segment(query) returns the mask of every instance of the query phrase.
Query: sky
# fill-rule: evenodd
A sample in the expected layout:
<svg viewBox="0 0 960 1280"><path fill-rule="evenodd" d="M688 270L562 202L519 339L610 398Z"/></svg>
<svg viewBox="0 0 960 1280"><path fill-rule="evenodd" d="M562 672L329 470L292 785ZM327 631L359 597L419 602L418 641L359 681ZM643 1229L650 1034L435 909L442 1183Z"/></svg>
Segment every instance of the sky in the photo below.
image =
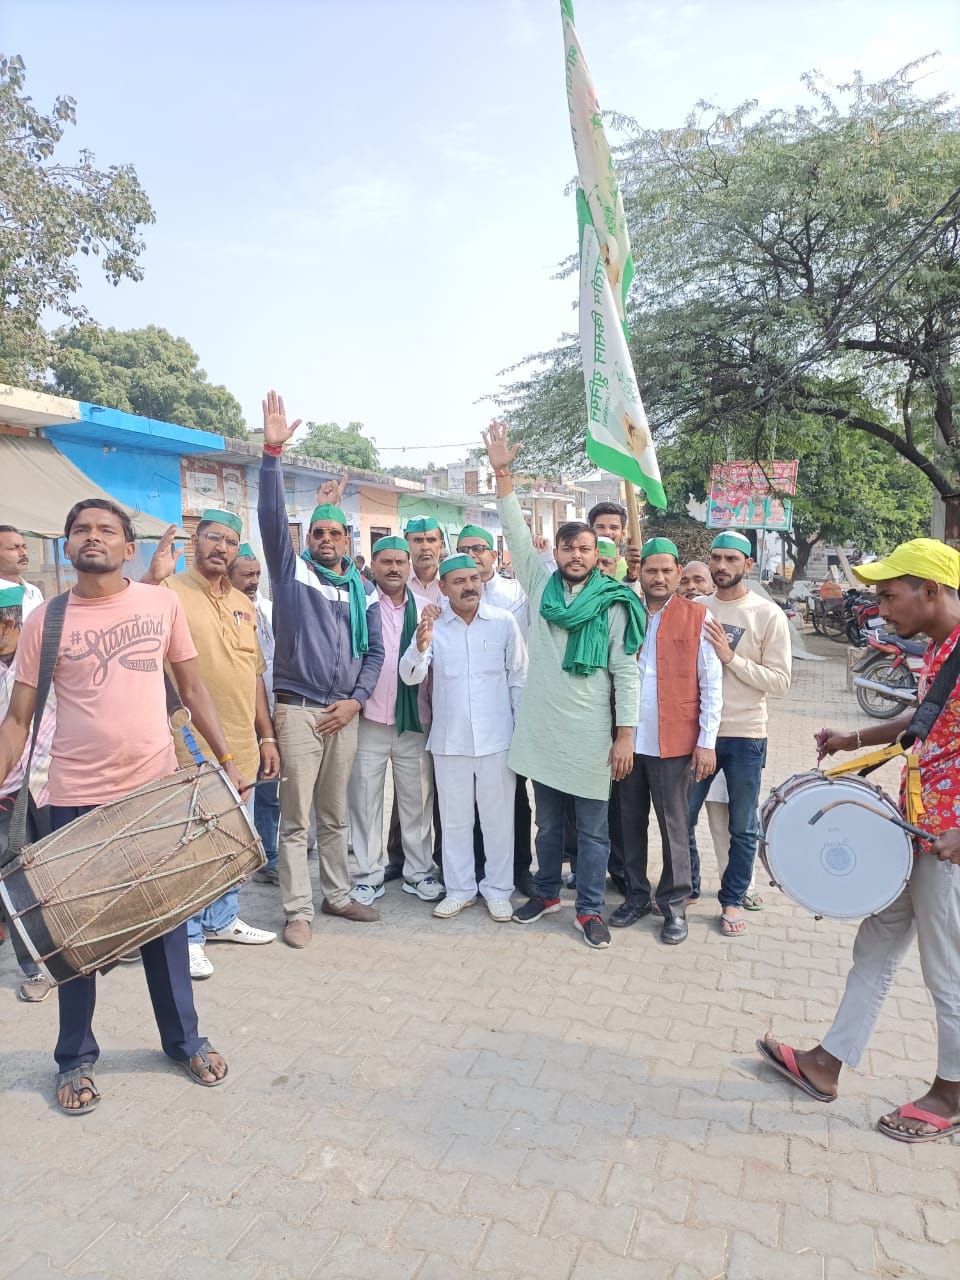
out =
<svg viewBox="0 0 960 1280"><path fill-rule="evenodd" d="M100 166L132 162L156 211L157 223L146 229L145 280L113 287L87 272L82 300L98 323L123 329L157 324L190 341L211 381L225 384L241 401L249 427L259 425L261 398L271 386L283 394L291 418L363 422L386 466L461 459L491 417L501 371L535 352L549 350L574 326L575 279L555 280L558 265L576 249L576 210L565 189L574 172L564 81L558 0L87 0L0 0L0 49L26 59L28 91L42 110L61 92L77 99L77 123L62 143L63 155L88 147ZM652 126L677 126L700 98L728 108L754 97L764 109L802 101L801 74L815 67L839 82L859 68L869 80L885 76L913 58L940 50L925 83L931 94L960 86L960 6L953 0L708 1L578 0L575 19L601 104Z"/></svg>

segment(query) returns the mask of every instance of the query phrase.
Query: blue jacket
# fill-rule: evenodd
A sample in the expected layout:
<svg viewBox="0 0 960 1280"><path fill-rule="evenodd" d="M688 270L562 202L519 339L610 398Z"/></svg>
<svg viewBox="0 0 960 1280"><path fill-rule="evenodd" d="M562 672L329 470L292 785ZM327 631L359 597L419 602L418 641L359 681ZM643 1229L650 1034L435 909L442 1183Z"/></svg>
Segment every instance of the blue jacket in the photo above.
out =
<svg viewBox="0 0 960 1280"><path fill-rule="evenodd" d="M384 659L379 601L376 591L367 593L368 652L359 659L352 656L348 590L324 580L294 551L289 530L280 457L264 454L261 465L258 510L261 538L272 590L275 643L273 674L274 689L297 694L324 705L351 698L364 705L377 683Z"/></svg>

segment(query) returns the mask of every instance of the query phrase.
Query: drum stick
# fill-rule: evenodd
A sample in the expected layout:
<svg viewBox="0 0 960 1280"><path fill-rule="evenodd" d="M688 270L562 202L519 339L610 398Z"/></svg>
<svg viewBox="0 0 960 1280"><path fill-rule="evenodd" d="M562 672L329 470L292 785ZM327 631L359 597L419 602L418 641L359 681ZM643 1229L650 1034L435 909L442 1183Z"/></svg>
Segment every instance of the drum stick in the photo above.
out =
<svg viewBox="0 0 960 1280"><path fill-rule="evenodd" d="M830 810L841 805L854 805L863 809L896 825L916 838L932 844L936 841L937 837L891 814L876 810L871 806L860 801L852 799L840 799L825 805L807 821L809 825L814 825Z"/></svg>

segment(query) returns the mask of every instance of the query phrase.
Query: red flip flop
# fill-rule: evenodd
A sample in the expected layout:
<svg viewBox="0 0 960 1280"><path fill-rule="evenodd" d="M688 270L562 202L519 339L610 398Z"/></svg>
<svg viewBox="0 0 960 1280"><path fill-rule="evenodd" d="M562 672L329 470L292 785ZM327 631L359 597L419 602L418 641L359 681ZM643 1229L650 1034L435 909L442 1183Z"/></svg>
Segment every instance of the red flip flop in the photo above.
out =
<svg viewBox="0 0 960 1280"><path fill-rule="evenodd" d="M823 1103L830 1103L836 1100L837 1093L827 1094L818 1090L802 1075L796 1061L795 1050L786 1044L779 1044L782 1060L776 1056L764 1040L757 1040L756 1046L762 1057L779 1073L813 1099Z"/></svg>
<svg viewBox="0 0 960 1280"><path fill-rule="evenodd" d="M920 1121L931 1125L937 1130L933 1133L914 1133L902 1131L886 1125L882 1121L878 1121L877 1127L884 1135L901 1142L916 1143L934 1141L960 1132L960 1123L954 1123L938 1115L917 1107L911 1102L898 1107L898 1114L900 1118Z"/></svg>

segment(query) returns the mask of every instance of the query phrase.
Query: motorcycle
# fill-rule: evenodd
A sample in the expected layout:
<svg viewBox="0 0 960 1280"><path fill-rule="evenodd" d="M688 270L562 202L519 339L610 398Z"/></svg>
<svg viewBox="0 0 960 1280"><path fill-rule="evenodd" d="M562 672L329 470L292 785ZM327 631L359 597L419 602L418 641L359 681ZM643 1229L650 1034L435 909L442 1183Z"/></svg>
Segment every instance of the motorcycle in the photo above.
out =
<svg viewBox="0 0 960 1280"><path fill-rule="evenodd" d="M876 719L892 719L918 700L918 681L926 646L923 641L906 640L883 631L867 635L866 650L853 667L853 682L858 703L865 713Z"/></svg>

